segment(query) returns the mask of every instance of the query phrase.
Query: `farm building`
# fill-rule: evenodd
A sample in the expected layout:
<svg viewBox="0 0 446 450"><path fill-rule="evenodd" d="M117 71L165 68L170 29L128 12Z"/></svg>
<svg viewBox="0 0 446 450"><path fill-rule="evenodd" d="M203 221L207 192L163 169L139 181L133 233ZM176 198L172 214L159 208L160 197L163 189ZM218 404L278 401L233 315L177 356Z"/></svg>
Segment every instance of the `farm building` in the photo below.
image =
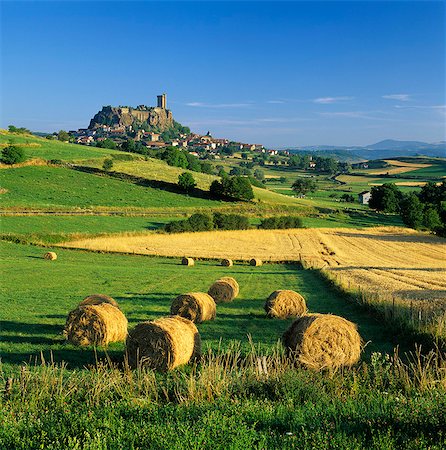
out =
<svg viewBox="0 0 446 450"><path fill-rule="evenodd" d="M369 191L364 191L358 194L358 199L360 204L369 204L369 201L371 196L371 192Z"/></svg>

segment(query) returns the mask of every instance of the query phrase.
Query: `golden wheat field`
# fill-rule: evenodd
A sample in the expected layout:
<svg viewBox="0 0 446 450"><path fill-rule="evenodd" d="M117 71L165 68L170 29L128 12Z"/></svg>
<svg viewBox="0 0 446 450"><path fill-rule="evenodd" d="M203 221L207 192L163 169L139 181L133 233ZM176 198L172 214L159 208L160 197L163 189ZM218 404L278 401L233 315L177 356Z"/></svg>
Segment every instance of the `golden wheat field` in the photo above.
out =
<svg viewBox="0 0 446 450"><path fill-rule="evenodd" d="M379 169L368 172L372 175L391 174L397 174L404 173L416 170L422 168L430 167L432 165L430 164L405 162L396 160L383 160L393 167Z"/></svg>

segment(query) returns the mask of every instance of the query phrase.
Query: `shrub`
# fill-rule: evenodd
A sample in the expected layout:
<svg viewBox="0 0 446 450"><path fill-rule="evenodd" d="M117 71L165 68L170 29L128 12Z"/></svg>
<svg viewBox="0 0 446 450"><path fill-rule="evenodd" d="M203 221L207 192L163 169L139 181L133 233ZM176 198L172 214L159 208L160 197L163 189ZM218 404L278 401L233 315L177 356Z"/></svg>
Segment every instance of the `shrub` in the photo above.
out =
<svg viewBox="0 0 446 450"><path fill-rule="evenodd" d="M341 201L346 202L354 203L355 202L355 198L352 194L348 194L346 193L341 196ZM331 194L330 197L336 197L336 194Z"/></svg>
<svg viewBox="0 0 446 450"><path fill-rule="evenodd" d="M98 141L96 144L96 147L101 148L114 149L118 148L117 147L116 143L112 140L108 138L106 138L106 139L102 141Z"/></svg>
<svg viewBox="0 0 446 450"><path fill-rule="evenodd" d="M234 214L230 214L214 213L213 218L214 226L216 229L227 230L243 230L249 228L249 221L248 217L241 215Z"/></svg>
<svg viewBox="0 0 446 450"><path fill-rule="evenodd" d="M10 145L2 150L2 162L6 164L15 164L23 162L26 160L25 152L23 148L15 146L16 145Z"/></svg>
<svg viewBox="0 0 446 450"><path fill-rule="evenodd" d="M261 220L259 227L261 229L278 229L299 228L303 228L303 223L301 218L296 216L278 216L266 218Z"/></svg>
<svg viewBox="0 0 446 450"><path fill-rule="evenodd" d="M176 233L192 231L194 232L199 231L209 231L213 229L213 220L211 216L204 214L197 213L184 220L171 222L166 224L164 228L166 232L172 233Z"/></svg>
<svg viewBox="0 0 446 450"><path fill-rule="evenodd" d="M185 172L181 174L180 174L178 178L178 185L183 191L188 192L192 191L196 185L195 179L193 177L189 172Z"/></svg>
<svg viewBox="0 0 446 450"><path fill-rule="evenodd" d="M102 166L103 168L103 170L108 171L112 169L113 165L113 160L109 158L105 159Z"/></svg>

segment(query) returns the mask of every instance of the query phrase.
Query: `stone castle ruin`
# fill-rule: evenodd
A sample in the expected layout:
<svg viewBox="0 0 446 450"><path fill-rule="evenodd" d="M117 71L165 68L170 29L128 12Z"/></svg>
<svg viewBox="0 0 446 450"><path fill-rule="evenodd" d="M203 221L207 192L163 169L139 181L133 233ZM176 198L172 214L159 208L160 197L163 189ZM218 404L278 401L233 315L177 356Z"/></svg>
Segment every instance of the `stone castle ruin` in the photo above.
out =
<svg viewBox="0 0 446 450"><path fill-rule="evenodd" d="M147 124L150 128L160 132L167 130L173 126L174 122L172 112L166 108L166 94L157 95L157 107L152 107L140 105L135 108L124 106L115 107L111 106L103 106L102 110L97 113L90 122L89 129L92 130L105 126L116 128L133 126L136 124L140 125Z"/></svg>

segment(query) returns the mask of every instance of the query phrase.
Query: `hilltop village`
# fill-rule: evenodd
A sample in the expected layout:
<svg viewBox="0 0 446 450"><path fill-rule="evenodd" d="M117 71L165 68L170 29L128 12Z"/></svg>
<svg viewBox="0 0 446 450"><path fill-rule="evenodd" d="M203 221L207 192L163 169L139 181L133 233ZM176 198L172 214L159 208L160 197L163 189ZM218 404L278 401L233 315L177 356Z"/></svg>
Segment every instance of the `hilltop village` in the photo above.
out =
<svg viewBox="0 0 446 450"><path fill-rule="evenodd" d="M219 153L231 154L235 152L243 151L265 153L272 155L278 155L278 150L267 150L262 144L251 144L231 141L225 138L214 138L209 132L205 135L194 133L187 127L183 126L174 120L172 113L167 107L166 94L157 95L157 107L140 105L135 108L127 106L104 106L91 120L88 128L69 131L69 138L74 142L85 145L97 145L101 146L104 141L111 141L117 146L122 146L127 140L132 140L140 146L149 149L162 149L168 147L177 147L182 148L197 156L203 152L207 152L208 156L215 156L217 160Z"/></svg>

